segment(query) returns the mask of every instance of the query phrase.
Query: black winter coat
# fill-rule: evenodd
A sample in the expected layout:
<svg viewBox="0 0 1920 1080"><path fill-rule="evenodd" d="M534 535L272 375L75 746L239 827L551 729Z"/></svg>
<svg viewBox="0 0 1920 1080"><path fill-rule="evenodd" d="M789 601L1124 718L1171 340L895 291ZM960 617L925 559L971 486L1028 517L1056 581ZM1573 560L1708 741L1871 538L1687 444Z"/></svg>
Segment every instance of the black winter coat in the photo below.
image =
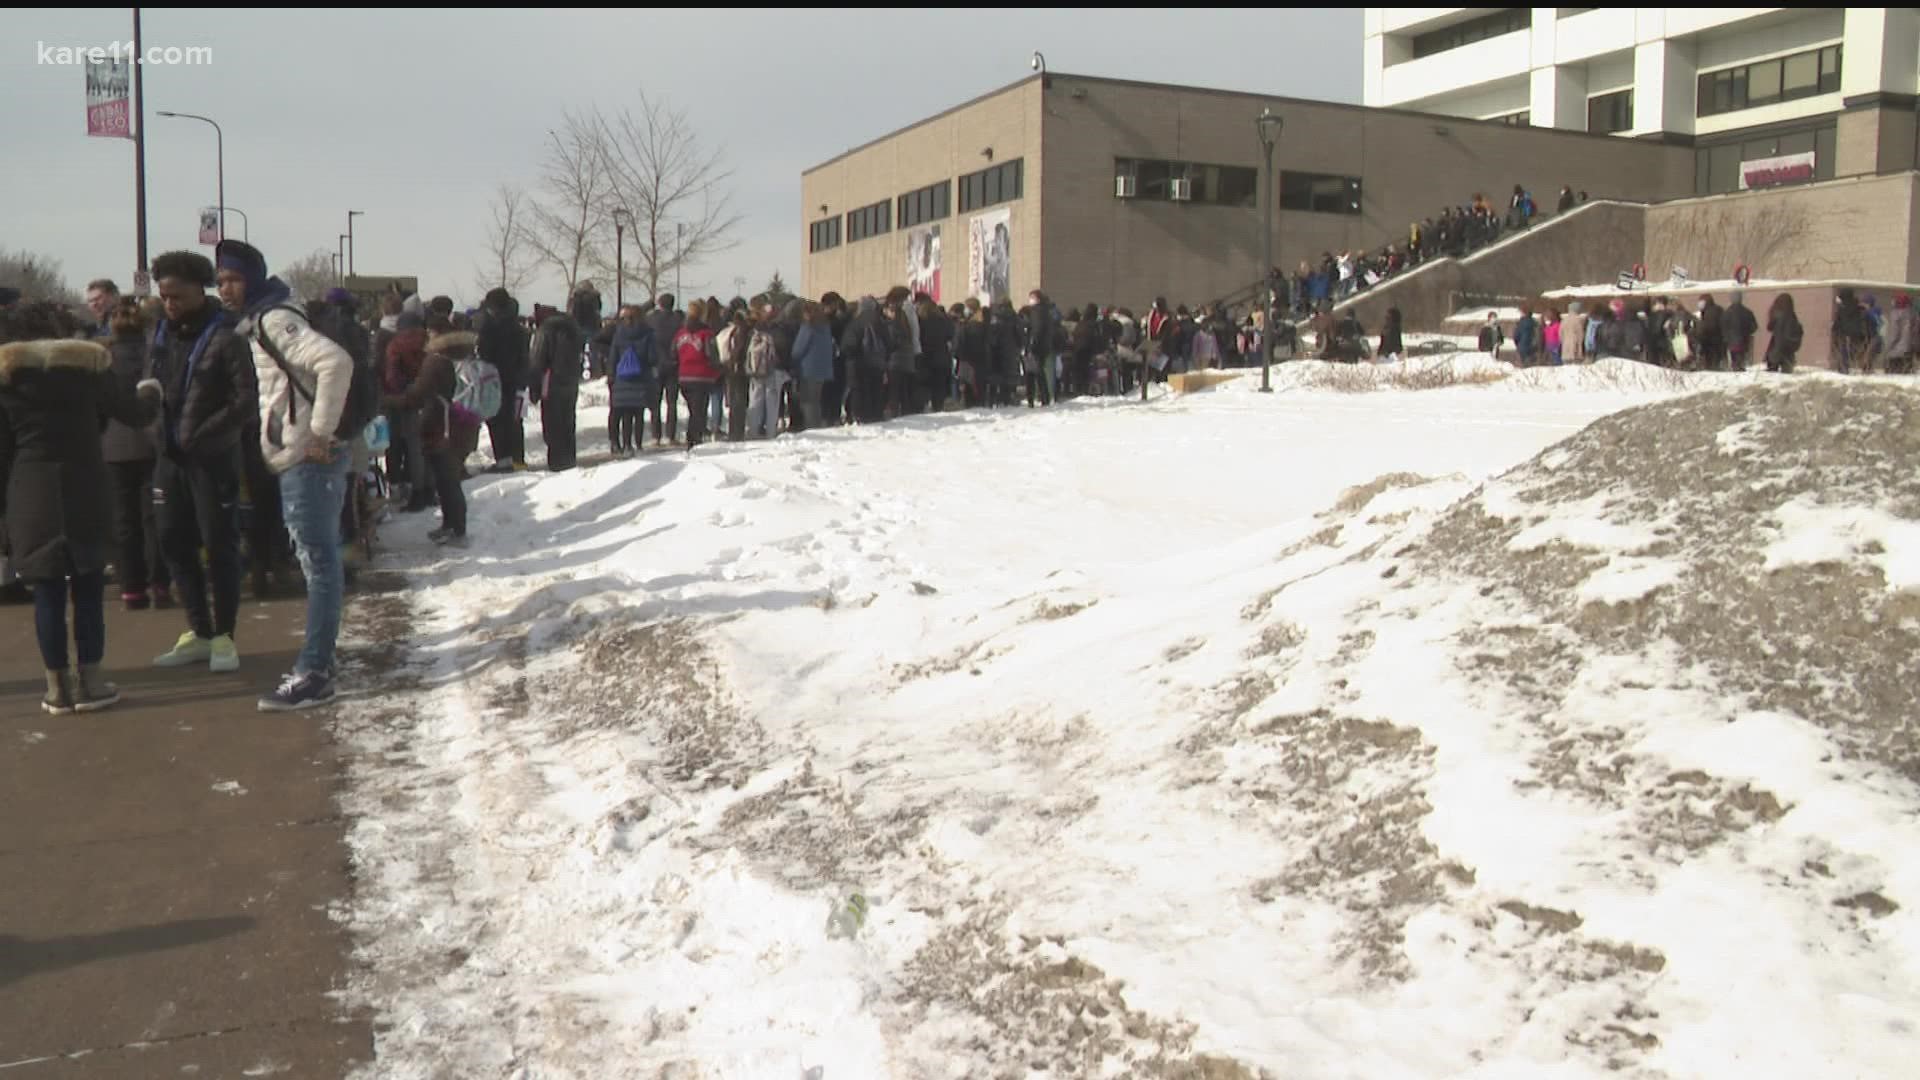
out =
<svg viewBox="0 0 1920 1080"><path fill-rule="evenodd" d="M102 431L109 417L136 429L151 424L159 413L157 398L142 398L114 377L112 356L105 347L94 342L49 340L13 343L0 348L0 515L4 520L5 547L19 576L31 582L104 571L114 544L112 489L102 450Z"/></svg>
<svg viewBox="0 0 1920 1080"><path fill-rule="evenodd" d="M527 385L529 360L529 345L527 335L519 324L517 304L510 303L502 309L483 308L477 319L473 332L477 335L479 358L494 365L501 379L503 396L508 396Z"/></svg>
<svg viewBox="0 0 1920 1080"><path fill-rule="evenodd" d="M110 464L156 460L162 437L157 424L133 427L116 420L109 420L103 439L103 459ZM126 395L132 396L138 383L151 376L151 356L145 336L137 332L114 337L107 345L112 357L112 375Z"/></svg>
<svg viewBox="0 0 1920 1080"><path fill-rule="evenodd" d="M251 347L246 339L236 333L230 317L209 299L198 312L179 325L167 320L155 336L152 369L165 394L163 452L186 461L212 461L235 451L249 426L258 424L256 375ZM206 328L208 319L218 317L223 321L213 332L197 364L189 374L187 368L195 343Z"/></svg>
<svg viewBox="0 0 1920 1080"><path fill-rule="evenodd" d="M585 336L577 321L564 314L548 316L541 326L541 352L532 358L528 385L535 401L553 391L578 387L582 371Z"/></svg>
<svg viewBox="0 0 1920 1080"><path fill-rule="evenodd" d="M1770 369L1791 370L1803 340L1803 328L1796 315L1790 312L1785 312L1771 320L1768 327L1770 338L1765 356L1765 362Z"/></svg>
<svg viewBox="0 0 1920 1080"><path fill-rule="evenodd" d="M930 308L928 313L920 315L920 326L922 353L931 369L937 371L950 362L956 333L953 322L946 313L935 308Z"/></svg>
<svg viewBox="0 0 1920 1080"><path fill-rule="evenodd" d="M1757 319L1743 303L1734 302L1721 311L1722 339L1729 351L1741 351L1749 349L1758 330Z"/></svg>
<svg viewBox="0 0 1920 1080"><path fill-rule="evenodd" d="M657 309L645 316L648 325L652 328L655 353L655 369L658 377L664 381L678 373L678 358L673 346L674 340L685 323L685 314L679 311L665 311Z"/></svg>

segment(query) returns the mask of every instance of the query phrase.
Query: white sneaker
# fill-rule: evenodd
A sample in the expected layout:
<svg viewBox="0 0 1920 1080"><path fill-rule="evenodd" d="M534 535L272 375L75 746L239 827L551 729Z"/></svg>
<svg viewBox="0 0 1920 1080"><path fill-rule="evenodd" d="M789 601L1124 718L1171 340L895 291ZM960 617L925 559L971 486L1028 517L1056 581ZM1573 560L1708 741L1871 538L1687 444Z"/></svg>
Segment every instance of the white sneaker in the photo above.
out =
<svg viewBox="0 0 1920 1080"><path fill-rule="evenodd" d="M211 639L209 646L209 669L215 673L229 673L239 670L240 662L235 643L230 635L222 635Z"/></svg>
<svg viewBox="0 0 1920 1080"><path fill-rule="evenodd" d="M207 661L212 656L214 639L198 637L193 631L189 630L181 635L173 649L153 659L153 666L161 668L183 667L192 664Z"/></svg>

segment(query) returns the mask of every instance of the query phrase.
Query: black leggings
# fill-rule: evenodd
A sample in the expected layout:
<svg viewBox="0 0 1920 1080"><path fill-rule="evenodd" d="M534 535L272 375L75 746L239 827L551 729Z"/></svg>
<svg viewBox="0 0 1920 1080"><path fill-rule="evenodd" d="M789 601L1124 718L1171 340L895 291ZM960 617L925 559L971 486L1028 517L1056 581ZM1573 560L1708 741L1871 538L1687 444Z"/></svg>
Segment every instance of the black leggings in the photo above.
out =
<svg viewBox="0 0 1920 1080"><path fill-rule="evenodd" d="M65 671L68 665L66 609L70 590L74 609L73 626L79 665L98 665L104 657L105 633L103 600L104 574L95 572L72 577L33 581L36 632L44 666L49 671Z"/></svg>
<svg viewBox="0 0 1920 1080"><path fill-rule="evenodd" d="M694 381L682 380L679 384L679 390L687 405L687 444L690 449L706 439L709 414L709 399L715 383L708 381Z"/></svg>
<svg viewBox="0 0 1920 1080"><path fill-rule="evenodd" d="M443 525L457 535L465 536L467 529L467 507L459 473L464 458L451 446L428 452L427 456L440 496Z"/></svg>
<svg viewBox="0 0 1920 1080"><path fill-rule="evenodd" d="M170 585L171 579L160 545L160 534L155 516L152 496L154 460L144 460L109 464L115 499L115 525L119 551L118 572L123 593L143 592L151 586L165 589Z"/></svg>
<svg viewBox="0 0 1920 1080"><path fill-rule="evenodd" d="M639 407L614 406L609 409L608 429L611 446L615 451L640 449L643 409Z"/></svg>
<svg viewBox="0 0 1920 1080"><path fill-rule="evenodd" d="M658 444L663 441L663 418L665 442L678 442L679 422L678 411L679 407L678 376L676 370L665 372L654 392L653 400L644 412L651 414L651 429L653 441Z"/></svg>

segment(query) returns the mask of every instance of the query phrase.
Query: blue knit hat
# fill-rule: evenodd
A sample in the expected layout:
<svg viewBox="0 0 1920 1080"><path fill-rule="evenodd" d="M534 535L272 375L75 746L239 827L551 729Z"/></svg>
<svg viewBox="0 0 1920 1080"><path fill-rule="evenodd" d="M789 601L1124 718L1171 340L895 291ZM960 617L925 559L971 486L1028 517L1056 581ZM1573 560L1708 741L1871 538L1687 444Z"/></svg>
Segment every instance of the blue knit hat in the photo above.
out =
<svg viewBox="0 0 1920 1080"><path fill-rule="evenodd" d="M248 303L256 302L266 291L268 279L267 263L262 253L245 242L226 238L216 245L216 270L231 270L242 275L246 284Z"/></svg>
<svg viewBox="0 0 1920 1080"><path fill-rule="evenodd" d="M350 307L356 303L354 295L342 286L336 286L327 290L324 296L325 303Z"/></svg>

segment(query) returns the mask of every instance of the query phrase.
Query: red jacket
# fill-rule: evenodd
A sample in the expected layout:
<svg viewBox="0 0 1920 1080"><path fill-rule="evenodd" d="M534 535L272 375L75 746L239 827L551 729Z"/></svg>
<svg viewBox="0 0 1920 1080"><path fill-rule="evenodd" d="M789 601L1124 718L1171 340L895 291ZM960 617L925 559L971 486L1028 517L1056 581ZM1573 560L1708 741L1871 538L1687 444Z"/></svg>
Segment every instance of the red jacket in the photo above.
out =
<svg viewBox="0 0 1920 1080"><path fill-rule="evenodd" d="M712 382L722 378L716 360L713 332L701 323L690 321L684 325L674 338L673 347L678 366L680 381Z"/></svg>

